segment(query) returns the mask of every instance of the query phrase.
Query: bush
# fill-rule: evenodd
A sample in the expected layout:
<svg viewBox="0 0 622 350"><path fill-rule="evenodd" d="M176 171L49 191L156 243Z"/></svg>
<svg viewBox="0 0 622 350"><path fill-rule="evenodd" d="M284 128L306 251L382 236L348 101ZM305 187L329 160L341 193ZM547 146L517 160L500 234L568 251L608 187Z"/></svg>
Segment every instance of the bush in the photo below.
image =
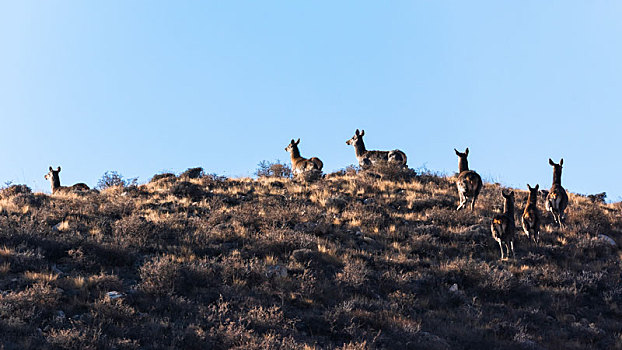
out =
<svg viewBox="0 0 622 350"><path fill-rule="evenodd" d="M255 174L259 177L268 177L291 178L292 176L292 170L290 166L285 163L280 163L279 159L275 163L264 160L258 164L258 168Z"/></svg>
<svg viewBox="0 0 622 350"><path fill-rule="evenodd" d="M31 194L32 192L30 188L28 186L24 185L11 185L5 188L4 188L0 191L0 195L4 198L6 198L14 196L21 194Z"/></svg>
<svg viewBox="0 0 622 350"><path fill-rule="evenodd" d="M196 184L187 181L183 181L177 183L171 187L170 191L174 196L182 198L184 197L189 198L194 201L198 201L207 196L208 194L204 191L202 187Z"/></svg>
<svg viewBox="0 0 622 350"><path fill-rule="evenodd" d="M149 182L152 183L162 179L175 178L176 178L175 174L171 173L160 173L162 174L157 174L153 176Z"/></svg>
<svg viewBox="0 0 622 350"><path fill-rule="evenodd" d="M179 177L184 178L194 179L203 177L205 175L204 170L202 167L198 167L194 168L190 168L183 172Z"/></svg>
<svg viewBox="0 0 622 350"><path fill-rule="evenodd" d="M126 179L120 174L116 171L106 171L102 177L98 181L96 188L101 190L106 189L112 187L124 187L133 186L137 185L137 178L132 178Z"/></svg>
<svg viewBox="0 0 622 350"><path fill-rule="evenodd" d="M414 178L415 178L416 174L414 170L407 167L403 167L388 163L379 163L372 166L366 168L363 172L365 174L391 181L409 181Z"/></svg>

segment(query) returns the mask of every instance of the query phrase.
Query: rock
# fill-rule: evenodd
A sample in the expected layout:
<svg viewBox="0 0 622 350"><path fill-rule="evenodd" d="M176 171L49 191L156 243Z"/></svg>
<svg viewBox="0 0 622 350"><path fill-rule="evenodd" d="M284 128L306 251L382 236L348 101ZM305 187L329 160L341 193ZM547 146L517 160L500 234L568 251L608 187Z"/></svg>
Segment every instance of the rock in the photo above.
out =
<svg viewBox="0 0 622 350"><path fill-rule="evenodd" d="M457 284L455 282L449 289L449 291L453 293L458 292L459 289Z"/></svg>
<svg viewBox="0 0 622 350"><path fill-rule="evenodd" d="M608 236L603 234L599 234L597 237L602 240L615 247L617 246L617 245L616 241L612 239L612 238Z"/></svg>
<svg viewBox="0 0 622 350"><path fill-rule="evenodd" d="M362 202L366 205L373 204L375 203L375 200L372 198L367 198Z"/></svg>
<svg viewBox="0 0 622 350"><path fill-rule="evenodd" d="M281 265L275 265L273 266L269 266L267 269L266 274L268 278L283 278L287 277L288 273L288 271L286 267Z"/></svg>
<svg viewBox="0 0 622 350"><path fill-rule="evenodd" d="M106 297L112 300L116 299L121 298L125 295L124 294L116 291L112 291L107 293L106 292Z"/></svg>
<svg viewBox="0 0 622 350"><path fill-rule="evenodd" d="M310 249L304 248L302 249L298 249L293 251L292 254L293 257L296 261L301 262L309 261L315 257L315 252Z"/></svg>
<svg viewBox="0 0 622 350"><path fill-rule="evenodd" d="M364 236L363 239L365 242L370 244L375 243L375 240L374 239L370 237Z"/></svg>
<svg viewBox="0 0 622 350"><path fill-rule="evenodd" d="M66 318L65 314L62 310L58 310L56 313L56 320L61 321L62 321Z"/></svg>

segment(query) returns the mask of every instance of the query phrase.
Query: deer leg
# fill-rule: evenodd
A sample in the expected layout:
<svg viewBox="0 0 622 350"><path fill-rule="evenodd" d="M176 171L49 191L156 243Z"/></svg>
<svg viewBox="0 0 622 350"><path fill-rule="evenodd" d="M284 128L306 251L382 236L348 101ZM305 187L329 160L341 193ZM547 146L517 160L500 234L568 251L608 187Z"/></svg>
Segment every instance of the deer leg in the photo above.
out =
<svg viewBox="0 0 622 350"><path fill-rule="evenodd" d="M501 256L501 260L505 259L504 258L504 254L503 245L501 241L502 240L498 240L499 246L500 246Z"/></svg>
<svg viewBox="0 0 622 350"><path fill-rule="evenodd" d="M511 240L510 243L512 254L512 256L515 260L515 254L514 249L513 240ZM509 251L508 254L509 256Z"/></svg>
<svg viewBox="0 0 622 350"><path fill-rule="evenodd" d="M457 206L457 210L459 210L463 208L466 201L464 194L461 192L459 192L459 200L460 202L458 208Z"/></svg>

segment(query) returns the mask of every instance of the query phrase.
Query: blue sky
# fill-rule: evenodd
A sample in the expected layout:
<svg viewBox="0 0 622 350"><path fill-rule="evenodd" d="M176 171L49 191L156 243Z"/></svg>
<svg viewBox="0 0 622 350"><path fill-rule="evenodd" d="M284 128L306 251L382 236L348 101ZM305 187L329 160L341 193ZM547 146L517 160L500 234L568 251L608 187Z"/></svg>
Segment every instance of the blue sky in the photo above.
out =
<svg viewBox="0 0 622 350"><path fill-rule="evenodd" d="M47 2L19 1L0 3L0 119L3 131L0 137L0 182L24 183L39 191L50 191L43 177L49 165L62 166L61 181L66 184L82 181L94 186L105 171L114 170L143 182L162 170L179 172L189 167L203 166L207 171L229 176L250 176L261 160L289 160L284 148L291 138L300 138L302 156L320 156L329 172L355 163L354 150L345 144L356 128L365 129L368 149L402 149L407 153L410 167L451 173L457 170L457 158L452 149L470 147L470 166L488 179L525 189L527 183L549 187L553 174L547 158L565 158L563 183L571 192L588 193L607 191L610 200L622 200L622 192L617 177L622 171L615 142L620 138L622 101L622 3L615 1L394 1L390 3L374 1L248 1L137 1L96 2L62 1Z"/></svg>

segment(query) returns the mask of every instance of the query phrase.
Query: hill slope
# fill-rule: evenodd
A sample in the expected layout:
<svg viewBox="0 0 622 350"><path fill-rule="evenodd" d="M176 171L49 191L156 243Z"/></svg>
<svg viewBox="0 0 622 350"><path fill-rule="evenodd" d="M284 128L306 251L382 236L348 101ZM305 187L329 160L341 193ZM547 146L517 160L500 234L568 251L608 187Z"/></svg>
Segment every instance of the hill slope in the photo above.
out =
<svg viewBox="0 0 622 350"><path fill-rule="evenodd" d="M490 218L501 208L500 186L486 183L474 213L455 210L458 200L453 179L429 175L419 176L403 181L391 181L360 175L333 175L309 185L286 179L162 178L141 186L108 188L100 193L47 195L5 189L0 204L0 339L5 348L232 348L405 348L438 349L497 348L512 349L555 348L622 348L622 297L620 252L597 235L603 233L619 241L622 233L622 211L618 204L596 204L583 197L571 195L566 230L557 230L545 212L541 246L535 246L520 234L516 260L500 261L498 247L489 232ZM526 191L516 191L517 219L525 205Z"/></svg>

